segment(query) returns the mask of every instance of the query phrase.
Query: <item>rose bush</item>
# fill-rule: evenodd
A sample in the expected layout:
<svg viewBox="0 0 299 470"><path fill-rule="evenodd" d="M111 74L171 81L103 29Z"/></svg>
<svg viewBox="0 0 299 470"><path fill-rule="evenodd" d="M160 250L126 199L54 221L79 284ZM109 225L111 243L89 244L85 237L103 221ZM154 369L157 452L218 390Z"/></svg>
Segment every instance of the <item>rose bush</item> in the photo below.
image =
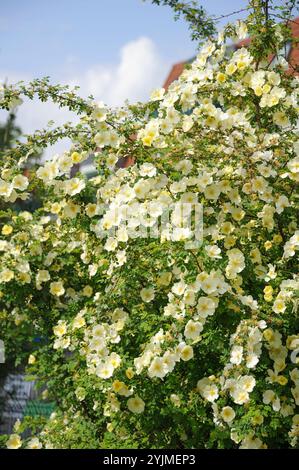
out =
<svg viewBox="0 0 299 470"><path fill-rule="evenodd" d="M298 101L299 79L286 71L288 64L278 53L289 35L288 29L269 21L267 32L273 44L262 43L257 26L250 18L248 24L237 22L203 45L196 59L169 88L154 91L149 101L112 110L91 100L82 100L66 87L53 86L45 79L2 89L1 107L9 109L24 97L50 99L80 114L80 124L37 132L1 157L1 262L0 277L1 335L8 355L28 363L27 374L44 388L43 397L56 402L56 410L49 419L25 418L3 442L8 448L139 447L164 448L217 447L262 448L298 446L299 424L299 382L298 283L296 256L299 246L299 231L297 226L296 187L299 178ZM30 170L29 178L22 173L28 154L65 136L72 137L71 149ZM12 211L11 204L18 198L25 199L36 190L43 204L32 213ZM72 165L83 162L93 153L98 175L88 181L82 173L71 175ZM225 44L229 38L245 38L248 27L252 40L251 47L231 51ZM135 163L127 168L114 168L119 157L132 156ZM269 48L276 49L277 61L271 66L268 61ZM21 432L29 426L33 437L22 440Z"/></svg>

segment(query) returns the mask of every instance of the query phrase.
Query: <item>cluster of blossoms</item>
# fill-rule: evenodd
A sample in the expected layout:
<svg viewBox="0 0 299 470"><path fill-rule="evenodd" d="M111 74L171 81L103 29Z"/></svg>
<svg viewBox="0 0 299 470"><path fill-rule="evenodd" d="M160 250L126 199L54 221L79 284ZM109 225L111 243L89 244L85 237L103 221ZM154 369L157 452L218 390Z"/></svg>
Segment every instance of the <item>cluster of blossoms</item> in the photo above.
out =
<svg viewBox="0 0 299 470"><path fill-rule="evenodd" d="M296 255L299 245L295 186L299 176L299 141L297 128L299 79L286 73L287 62L279 56L272 68L267 62L256 62L249 49L243 48L231 53L224 43L230 33L244 37L247 25L239 23L204 45L196 59L168 89L154 90L149 103L111 111L102 104L87 103L70 150L31 170L29 179L20 175L20 169L9 158L1 170L0 193L5 204L29 197L33 188L42 187L41 207L33 212L7 212L1 231L0 298L7 348L16 334L25 340L40 338L40 348L35 341L29 356L29 370L37 376L49 378L48 396L57 401L58 411L26 446L63 447L59 434L72 443L77 428L85 429L82 422L90 423L99 446L120 442L135 446L138 441L160 446L224 446L246 448L275 447L278 431L282 437L278 444L297 446L299 391L298 378L299 344L297 311L299 279L296 273ZM99 174L88 180L81 173L73 175L73 167L93 156ZM6 443L9 448L19 448L22 444L19 434L13 434ZM129 156L134 160L130 167L116 169L117 160Z"/></svg>
<svg viewBox="0 0 299 470"><path fill-rule="evenodd" d="M21 174L12 175L10 170L9 169L1 171L0 186L0 195L5 202L9 202L14 203L17 199L26 200L29 194L25 192L28 187L29 183L28 178Z"/></svg>

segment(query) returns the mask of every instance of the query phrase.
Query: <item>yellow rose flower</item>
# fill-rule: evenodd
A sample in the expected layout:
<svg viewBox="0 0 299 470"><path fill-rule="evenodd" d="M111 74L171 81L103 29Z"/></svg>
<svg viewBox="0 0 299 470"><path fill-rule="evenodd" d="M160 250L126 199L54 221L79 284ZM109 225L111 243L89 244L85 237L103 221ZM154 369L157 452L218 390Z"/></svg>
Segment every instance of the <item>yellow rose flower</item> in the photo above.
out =
<svg viewBox="0 0 299 470"><path fill-rule="evenodd" d="M10 235L12 233L13 229L14 228L10 225L4 225L2 228L2 234L5 235Z"/></svg>
<svg viewBox="0 0 299 470"><path fill-rule="evenodd" d="M125 373L126 373L126 375L128 379L132 379L134 376L135 375L133 370L132 368L128 368Z"/></svg>
<svg viewBox="0 0 299 470"><path fill-rule="evenodd" d="M36 361L36 357L33 355L31 353L28 359L28 364L34 364Z"/></svg>
<svg viewBox="0 0 299 470"><path fill-rule="evenodd" d="M21 447L22 443L22 441L19 435L17 434L12 434L9 438L7 442L6 443L7 448L10 449L17 449Z"/></svg>
<svg viewBox="0 0 299 470"><path fill-rule="evenodd" d="M287 384L288 383L288 379L284 376L278 376L277 381L279 384L283 386Z"/></svg>

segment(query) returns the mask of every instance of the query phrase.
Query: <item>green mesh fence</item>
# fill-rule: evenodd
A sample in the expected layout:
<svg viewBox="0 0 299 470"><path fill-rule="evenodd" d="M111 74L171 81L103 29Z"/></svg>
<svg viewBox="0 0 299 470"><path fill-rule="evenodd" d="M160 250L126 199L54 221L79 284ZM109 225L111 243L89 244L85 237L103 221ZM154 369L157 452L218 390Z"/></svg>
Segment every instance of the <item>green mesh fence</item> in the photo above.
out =
<svg viewBox="0 0 299 470"><path fill-rule="evenodd" d="M23 416L29 416L33 417L40 416L49 417L54 410L55 408L55 403L47 403L37 400L28 400L25 407L23 412Z"/></svg>

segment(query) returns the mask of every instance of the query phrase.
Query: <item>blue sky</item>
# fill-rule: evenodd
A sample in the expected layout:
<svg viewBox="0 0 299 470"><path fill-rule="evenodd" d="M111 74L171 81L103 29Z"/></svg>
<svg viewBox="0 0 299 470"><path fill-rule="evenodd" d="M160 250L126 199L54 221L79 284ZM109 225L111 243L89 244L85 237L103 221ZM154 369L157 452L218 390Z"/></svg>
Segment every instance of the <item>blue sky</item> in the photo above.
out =
<svg viewBox="0 0 299 470"><path fill-rule="evenodd" d="M155 43L162 58L168 62L174 62L188 57L194 53L195 45L189 38L188 28L182 21L174 22L171 8L152 5L150 1L132 0L8 0L1 6L0 21L1 44L0 55L1 70L11 71L19 74L39 76L48 75L59 78L61 74L67 72L73 68L87 68L95 64L112 64L118 62L120 49L123 45L140 37L148 37ZM219 15L228 13L246 6L246 0L207 0L202 2L209 12ZM236 18L245 15L239 14Z"/></svg>

